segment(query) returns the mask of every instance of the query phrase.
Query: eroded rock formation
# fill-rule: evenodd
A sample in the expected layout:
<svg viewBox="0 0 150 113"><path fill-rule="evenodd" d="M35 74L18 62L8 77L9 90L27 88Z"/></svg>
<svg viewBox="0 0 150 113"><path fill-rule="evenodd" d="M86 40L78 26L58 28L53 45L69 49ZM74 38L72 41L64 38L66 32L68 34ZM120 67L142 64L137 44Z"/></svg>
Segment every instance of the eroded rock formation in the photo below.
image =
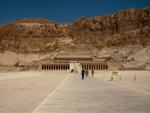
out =
<svg viewBox="0 0 150 113"><path fill-rule="evenodd" d="M73 49L71 50L78 49L80 50L85 49L96 49L100 50L105 47L122 47L130 45L139 45L146 46L150 44L150 7L147 7L143 9L130 9L119 11L114 14L106 16L98 16L89 18L81 17L71 24L58 24L53 22L46 19L25 19L9 23L9 24L0 25L0 50L3 51L7 50L20 53L45 53L64 50Z"/></svg>

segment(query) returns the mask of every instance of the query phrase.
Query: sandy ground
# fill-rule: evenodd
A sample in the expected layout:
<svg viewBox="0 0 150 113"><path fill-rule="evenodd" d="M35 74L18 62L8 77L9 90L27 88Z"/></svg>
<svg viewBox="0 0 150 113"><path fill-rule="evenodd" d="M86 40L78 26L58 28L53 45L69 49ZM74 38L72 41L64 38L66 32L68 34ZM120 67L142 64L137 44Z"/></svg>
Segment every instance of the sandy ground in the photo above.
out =
<svg viewBox="0 0 150 113"><path fill-rule="evenodd" d="M66 72L51 72L47 71L37 72L32 71L30 72L14 72L0 73L0 113L29 113L50 93L64 78L66 74Z"/></svg>
<svg viewBox="0 0 150 113"><path fill-rule="evenodd" d="M76 75L78 74L73 74L69 76L66 76L63 82L51 93L44 99L40 105L36 107L32 113L149 113L150 109L150 95L145 94L137 91L136 90L132 90L128 88L120 87L119 85L113 84L111 83L113 82L102 80L96 72L95 74L92 78L91 76L87 77L83 80L82 81L81 76Z"/></svg>
<svg viewBox="0 0 150 113"><path fill-rule="evenodd" d="M96 72L93 80L90 74L86 79L84 83L79 75L75 75L69 76L68 72L44 71L30 71L28 72L1 72L0 75L0 113L30 113L38 107L48 96L50 98L44 105L49 106L47 109L51 111L57 111L67 113L65 112L71 113L72 107L73 107L76 113L79 111L87 111L84 113L93 112L91 113L98 113L98 111L108 111L111 113L107 107L107 106L111 107L112 106L114 111L118 110L122 113L125 111L129 111L134 108L132 113L148 113L146 112L141 112L143 108L145 111L149 110L148 104L150 104L148 100L150 95L150 71L119 71L117 77L112 81L107 81L110 79L112 72L110 71L106 71ZM119 105L123 108L115 108L113 107ZM116 104L110 103L113 98L115 103ZM139 107L134 106L139 102ZM122 76L120 81L118 76ZM50 107L49 105L49 102L52 103ZM69 104L70 108L71 109L67 109ZM134 77L136 74L136 82ZM97 101L97 98L102 99ZM95 112L92 111L92 109L95 109ZM135 101L133 104L131 100ZM105 107L106 101L108 103ZM51 101L51 97L54 97ZM91 109L90 106L94 106ZM88 98L91 100L86 100ZM132 103L127 103L130 101ZM99 106L104 106L100 108ZM57 106L59 108L56 110ZM42 107L40 110L44 108ZM138 110L135 109L140 109Z"/></svg>
<svg viewBox="0 0 150 113"><path fill-rule="evenodd" d="M113 75L114 80L110 82L117 84L115 85L121 85L119 86L125 87L129 89L132 89L137 90L144 93L149 93L150 95L150 71L117 71L118 73L117 75ZM96 72L96 74L100 76L103 80L108 81L109 81L112 76L112 71L104 71L102 72Z"/></svg>

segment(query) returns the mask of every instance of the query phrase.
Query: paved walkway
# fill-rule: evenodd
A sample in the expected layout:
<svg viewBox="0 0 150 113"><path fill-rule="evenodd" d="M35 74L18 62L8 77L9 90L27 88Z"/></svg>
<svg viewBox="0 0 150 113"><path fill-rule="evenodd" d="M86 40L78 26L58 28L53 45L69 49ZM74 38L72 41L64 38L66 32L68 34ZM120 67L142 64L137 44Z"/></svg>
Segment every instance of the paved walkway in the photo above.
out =
<svg viewBox="0 0 150 113"><path fill-rule="evenodd" d="M119 86L111 84L111 83L101 80L99 76L97 74L97 76L85 78L85 80L81 80L81 78L77 75L75 75L71 74L73 75L68 75L60 85L47 97L45 99L32 113L150 113L150 95L148 95L138 92L119 87Z"/></svg>

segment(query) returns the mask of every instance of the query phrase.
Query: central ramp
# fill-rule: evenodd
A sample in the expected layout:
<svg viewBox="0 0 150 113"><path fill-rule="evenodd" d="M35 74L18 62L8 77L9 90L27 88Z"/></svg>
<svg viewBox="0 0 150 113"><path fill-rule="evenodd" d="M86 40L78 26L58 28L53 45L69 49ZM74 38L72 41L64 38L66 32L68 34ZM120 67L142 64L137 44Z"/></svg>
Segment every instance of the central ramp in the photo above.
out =
<svg viewBox="0 0 150 113"><path fill-rule="evenodd" d="M32 113L148 113L150 110L149 105L150 107L150 97L149 95L145 95L141 93L129 90L112 84L108 82L104 81L100 79L99 75L95 75L94 77L86 77L83 81L80 76L76 74L71 74L67 76L66 77L62 83L47 97L45 99Z"/></svg>

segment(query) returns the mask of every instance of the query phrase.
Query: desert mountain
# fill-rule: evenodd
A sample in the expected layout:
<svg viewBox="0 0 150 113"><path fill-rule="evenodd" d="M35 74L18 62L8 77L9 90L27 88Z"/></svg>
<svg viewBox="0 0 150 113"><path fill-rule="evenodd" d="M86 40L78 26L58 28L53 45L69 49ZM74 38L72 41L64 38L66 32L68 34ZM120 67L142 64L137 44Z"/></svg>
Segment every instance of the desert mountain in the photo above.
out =
<svg viewBox="0 0 150 113"><path fill-rule="evenodd" d="M43 53L52 52L58 49L85 49L89 50L90 49L101 49L105 47L120 47L137 44L141 45L146 46L150 44L150 8L149 7L142 9L131 9L123 10L111 15L105 16L98 16L89 18L81 17L71 24L58 24L46 19L24 19L12 22L8 24L0 25L0 50L2 51L9 50L14 52L25 53Z"/></svg>
<svg viewBox="0 0 150 113"><path fill-rule="evenodd" d="M150 7L147 7L143 9L132 9L134 8L119 11L113 14L105 16L97 16L88 18L82 17L70 24L58 24L54 22L47 19L40 18L36 19L24 19L16 21L11 22L7 24L0 25L0 49L1 53L7 51L15 52L17 54L38 54L61 53L70 53L74 52L91 53L96 56L101 57L105 56L109 57L120 62L125 59L131 56L135 57L135 53L144 49L149 48L150 42ZM123 49L127 50L123 55L121 52ZM121 53L122 56L120 56L120 52Z"/></svg>

